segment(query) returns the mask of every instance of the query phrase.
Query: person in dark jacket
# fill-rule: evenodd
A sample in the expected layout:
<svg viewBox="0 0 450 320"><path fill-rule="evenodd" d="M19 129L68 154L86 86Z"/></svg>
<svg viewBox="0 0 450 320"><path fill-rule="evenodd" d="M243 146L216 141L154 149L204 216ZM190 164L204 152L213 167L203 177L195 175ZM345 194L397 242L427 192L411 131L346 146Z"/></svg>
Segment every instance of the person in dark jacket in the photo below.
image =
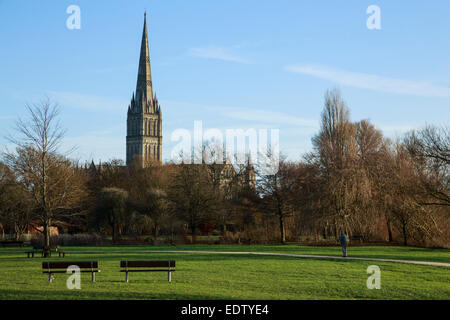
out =
<svg viewBox="0 0 450 320"><path fill-rule="evenodd" d="M347 252L348 238L346 234L342 231L339 238L342 249L343 257L347 257Z"/></svg>

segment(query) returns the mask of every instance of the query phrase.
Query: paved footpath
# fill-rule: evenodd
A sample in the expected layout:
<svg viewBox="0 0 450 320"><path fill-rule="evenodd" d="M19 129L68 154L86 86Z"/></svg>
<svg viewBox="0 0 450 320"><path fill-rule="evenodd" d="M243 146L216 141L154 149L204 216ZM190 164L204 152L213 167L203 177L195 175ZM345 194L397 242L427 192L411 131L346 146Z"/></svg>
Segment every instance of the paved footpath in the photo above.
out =
<svg viewBox="0 0 450 320"><path fill-rule="evenodd" d="M450 263L437 262L425 261L407 260L395 259L375 258L363 257L347 257L324 255L295 254L281 253L258 252L228 251L215 251L193 250L133 250L132 253L192 253L199 254L203 253L212 254L224 254L247 255L254 255L277 256L303 258L324 259L347 260L377 261L382 262L386 262L403 263L421 265L433 266L450 267ZM105 251L79 251L78 253L102 253ZM115 251L118 253L123 253L123 251ZM113 251L108 251L108 253L115 252Z"/></svg>
<svg viewBox="0 0 450 320"><path fill-rule="evenodd" d="M257 255L280 256L292 257L303 258L326 259L349 260L377 261L384 262L390 262L403 263L423 265L433 266L437 266L450 267L450 263L424 261L408 260L392 259L376 258L354 257L344 257L338 256L318 255L297 254L277 253L255 252L238 252L216 251L198 251L184 250L180 251L158 250L153 250L154 253L158 252L173 253L194 253L233 254Z"/></svg>

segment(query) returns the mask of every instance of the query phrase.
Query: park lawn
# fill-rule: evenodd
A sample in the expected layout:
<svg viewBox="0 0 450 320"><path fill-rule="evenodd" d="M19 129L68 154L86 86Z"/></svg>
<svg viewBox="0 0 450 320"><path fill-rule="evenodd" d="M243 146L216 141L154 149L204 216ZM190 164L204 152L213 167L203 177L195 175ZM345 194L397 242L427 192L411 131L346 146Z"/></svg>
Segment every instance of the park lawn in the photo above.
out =
<svg viewBox="0 0 450 320"><path fill-rule="evenodd" d="M142 252L146 250L180 250L257 251L290 253L330 254L334 250L339 254L338 248L297 247L292 245L282 246L186 246L138 247L67 247L68 256L64 259L60 258L44 259L40 258L28 259L23 248L0 249L0 299L450 299L450 287L449 268L381 262L366 261L310 259L274 256L234 255L199 253L176 253ZM82 274L81 290L67 290L66 285L67 274L56 274L54 282L49 283L45 274L42 274L41 263L47 260L61 261L98 260L102 272L97 275L95 284L90 282L90 274ZM358 255L367 252L392 258L448 262L449 258L448 250L439 250L393 247L358 247ZM119 263L121 259L137 260L150 259L177 260L177 271L173 274L172 283L167 283L167 273L130 273L130 283L124 283L124 273L119 272ZM366 286L367 275L366 268L374 263L381 268L381 290L369 290Z"/></svg>
<svg viewBox="0 0 450 320"><path fill-rule="evenodd" d="M339 246L325 247L309 246L293 244L283 245L231 245L214 244L210 245L183 245L139 246L107 246L97 247L93 246L87 247L66 247L67 251L72 252L83 252L90 253L103 252L106 250L110 252L136 252L162 250L185 251L183 250L206 251L247 252L264 252L294 254L328 255L340 257L342 253ZM413 247L395 246L356 246L354 247L350 244L348 251L349 256L358 257L409 260L428 261L450 263L450 250L446 249L434 249Z"/></svg>

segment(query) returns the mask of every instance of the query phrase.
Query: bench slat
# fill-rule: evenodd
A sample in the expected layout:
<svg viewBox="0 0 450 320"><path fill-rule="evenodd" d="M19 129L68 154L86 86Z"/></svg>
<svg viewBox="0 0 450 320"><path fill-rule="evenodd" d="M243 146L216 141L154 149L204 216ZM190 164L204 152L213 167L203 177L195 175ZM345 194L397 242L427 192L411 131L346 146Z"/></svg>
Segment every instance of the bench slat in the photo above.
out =
<svg viewBox="0 0 450 320"><path fill-rule="evenodd" d="M92 272L96 273L100 273L101 271L102 270L95 269L93 270L80 270L80 273L92 273ZM52 273L50 274L59 273L66 273L66 271L62 270L54 270L49 272L48 269L47 271L43 271L44 274Z"/></svg>
<svg viewBox="0 0 450 320"><path fill-rule="evenodd" d="M91 268L98 269L98 261L83 261L73 262L62 261L58 262L43 262L42 264L42 268L45 269L65 269L72 265L77 265L80 269L85 268Z"/></svg>
<svg viewBox="0 0 450 320"><path fill-rule="evenodd" d="M126 268L126 267L130 268L143 267L169 267L169 260L157 260L137 261L127 261L122 260L120 263L120 267L122 268ZM171 260L170 261L170 268L175 267L175 261Z"/></svg>
<svg viewBox="0 0 450 320"><path fill-rule="evenodd" d="M130 269L126 270L120 270L120 272L158 272L162 271L167 272L170 270L168 269ZM170 272L174 272L177 270L172 270L171 268Z"/></svg>

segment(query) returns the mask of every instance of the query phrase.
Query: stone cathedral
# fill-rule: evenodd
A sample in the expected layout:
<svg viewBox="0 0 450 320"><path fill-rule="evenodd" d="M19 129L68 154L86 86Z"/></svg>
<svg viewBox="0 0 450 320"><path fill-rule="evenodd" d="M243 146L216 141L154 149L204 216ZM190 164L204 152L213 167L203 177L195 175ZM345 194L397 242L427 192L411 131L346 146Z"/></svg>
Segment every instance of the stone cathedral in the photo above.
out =
<svg viewBox="0 0 450 320"><path fill-rule="evenodd" d="M131 102L128 107L127 118L126 157L126 163L129 167L135 160L142 167L146 167L150 162L154 161L162 163L162 112L156 96L153 93L148 40L148 34L145 13L140 53L136 90L132 97ZM222 164L214 164L214 166L208 166L209 170L214 170L215 174L218 174L221 185L225 185L234 179L238 179L239 183L254 189L255 185L255 172L250 157L246 166L238 174L232 164L227 161ZM88 171L92 176L102 171L102 165L95 166L93 161Z"/></svg>
<svg viewBox="0 0 450 320"><path fill-rule="evenodd" d="M127 121L126 152L126 164L130 165L133 160L139 161L140 165L142 166L151 161L155 161L162 162L162 114L161 107L158 102L156 95L153 95L149 48L147 26L145 13L144 18L144 23L140 53L136 90L133 94L130 105L128 106Z"/></svg>

